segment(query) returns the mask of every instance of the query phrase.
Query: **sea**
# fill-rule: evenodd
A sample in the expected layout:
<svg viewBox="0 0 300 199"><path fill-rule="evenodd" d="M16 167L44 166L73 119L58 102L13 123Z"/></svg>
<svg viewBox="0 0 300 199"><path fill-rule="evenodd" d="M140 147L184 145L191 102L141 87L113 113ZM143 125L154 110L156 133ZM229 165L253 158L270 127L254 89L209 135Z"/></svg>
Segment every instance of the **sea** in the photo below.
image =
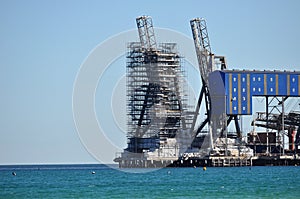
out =
<svg viewBox="0 0 300 199"><path fill-rule="evenodd" d="M84 165L13 165L9 166L5 165L0 166L0 198L8 199L13 198L127 198L223 198L300 198L300 166L283 166L245 167L207 167L206 171L202 167L192 168L165 168L152 170L150 169L118 169L117 165L93 165L88 164Z"/></svg>

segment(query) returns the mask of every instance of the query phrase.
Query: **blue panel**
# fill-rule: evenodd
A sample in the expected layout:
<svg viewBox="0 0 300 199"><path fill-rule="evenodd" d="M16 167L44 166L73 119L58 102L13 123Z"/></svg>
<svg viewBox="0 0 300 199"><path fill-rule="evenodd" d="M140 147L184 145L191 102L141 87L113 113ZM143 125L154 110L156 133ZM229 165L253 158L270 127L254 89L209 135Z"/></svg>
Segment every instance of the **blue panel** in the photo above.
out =
<svg viewBox="0 0 300 199"><path fill-rule="evenodd" d="M225 86L225 81L226 83L225 78L225 73L223 72L221 72L219 73L223 81L223 85Z"/></svg>
<svg viewBox="0 0 300 199"><path fill-rule="evenodd" d="M290 95L293 96L297 96L298 94L298 88L299 90L298 85L298 80L299 82L298 78L298 75L292 74L290 76Z"/></svg>
<svg viewBox="0 0 300 199"><path fill-rule="evenodd" d="M286 82L287 81L286 78L286 74L279 74L278 77L278 95L281 96L285 96L287 95L287 91Z"/></svg>
<svg viewBox="0 0 300 199"><path fill-rule="evenodd" d="M228 81L229 76L228 73L224 73L225 81L224 79L225 91L226 96L229 96L229 79Z"/></svg>
<svg viewBox="0 0 300 199"><path fill-rule="evenodd" d="M225 77L225 87L226 103L226 114L227 114L229 115L231 111L230 110L230 105L231 99L228 98L230 98L229 95L230 97L229 90L229 75L228 73L224 73Z"/></svg>
<svg viewBox="0 0 300 199"><path fill-rule="evenodd" d="M210 96L211 102L210 100L211 106L211 117L214 118L218 118L219 120L219 116L224 114L224 110L226 113L226 107L228 107L227 105L226 96L223 94L227 92L225 89L224 82L224 73L223 73L216 71L211 73L210 73L208 81L209 81Z"/></svg>
<svg viewBox="0 0 300 199"><path fill-rule="evenodd" d="M233 114L238 114L238 75L236 73L232 73L232 78L231 85L232 83L231 92L232 90L231 95L231 111L229 111Z"/></svg>
<svg viewBox="0 0 300 199"><path fill-rule="evenodd" d="M264 93L264 75L262 74L257 73L254 73L250 74L250 82L251 86L250 87L251 91L251 95L263 95Z"/></svg>
<svg viewBox="0 0 300 199"><path fill-rule="evenodd" d="M246 73L233 72L229 73L226 73L225 78L225 89L227 98L226 103L226 110L227 114L237 114L242 115L247 114L251 114L252 104L250 84L250 77L251 76Z"/></svg>
<svg viewBox="0 0 300 199"><path fill-rule="evenodd" d="M247 82L247 74L245 73L243 74L241 74L241 80L240 78L241 84L241 92L240 92L241 94L240 99L241 105L240 109L239 114L247 114L247 107L248 109L247 104L248 104L247 101L247 95L248 91Z"/></svg>
<svg viewBox="0 0 300 199"><path fill-rule="evenodd" d="M276 79L275 74L266 74L266 84L268 84L264 86L267 86L266 89L265 95L266 94L270 96L275 96L276 94Z"/></svg>

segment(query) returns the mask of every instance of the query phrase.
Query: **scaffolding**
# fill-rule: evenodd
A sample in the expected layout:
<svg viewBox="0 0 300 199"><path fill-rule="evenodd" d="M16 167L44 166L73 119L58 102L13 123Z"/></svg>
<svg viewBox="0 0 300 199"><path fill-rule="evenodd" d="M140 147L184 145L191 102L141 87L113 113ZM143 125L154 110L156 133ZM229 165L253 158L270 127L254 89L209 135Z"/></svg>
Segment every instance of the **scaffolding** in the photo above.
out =
<svg viewBox="0 0 300 199"><path fill-rule="evenodd" d="M192 117L192 113L188 114L187 107L187 101L186 86L184 82L185 73L182 64L182 60L177 51L177 47L175 43L160 43L157 48L145 49L141 42L132 42L128 44L127 63L127 102L128 124L128 146L127 151L134 153L141 153L147 151L153 151L159 148L167 138L175 138L181 133L185 133L191 129Z"/></svg>

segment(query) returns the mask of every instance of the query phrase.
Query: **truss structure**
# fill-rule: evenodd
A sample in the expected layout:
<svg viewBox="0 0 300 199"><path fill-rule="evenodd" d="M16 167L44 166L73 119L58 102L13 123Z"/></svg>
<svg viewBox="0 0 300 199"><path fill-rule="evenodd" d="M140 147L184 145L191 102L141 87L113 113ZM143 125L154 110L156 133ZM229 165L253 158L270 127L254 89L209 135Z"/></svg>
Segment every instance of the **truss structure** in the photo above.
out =
<svg viewBox="0 0 300 199"><path fill-rule="evenodd" d="M187 98L184 80L184 71L181 65L181 58L177 52L176 43L162 43L155 49L145 50L144 45L140 42L133 42L128 44L127 65L127 75L128 129L128 138L129 136L128 151L138 153L144 150L153 150L159 147L160 141L166 138L174 138L179 134L191 128L192 114L187 114Z"/></svg>

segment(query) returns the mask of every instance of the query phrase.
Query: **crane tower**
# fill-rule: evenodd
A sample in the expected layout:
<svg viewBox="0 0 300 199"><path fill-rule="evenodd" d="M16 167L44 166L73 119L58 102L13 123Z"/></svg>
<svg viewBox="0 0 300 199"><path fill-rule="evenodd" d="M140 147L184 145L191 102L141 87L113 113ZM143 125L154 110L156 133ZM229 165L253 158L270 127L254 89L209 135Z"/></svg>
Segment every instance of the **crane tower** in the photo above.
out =
<svg viewBox="0 0 300 199"><path fill-rule="evenodd" d="M218 113L214 114L214 110L217 110L211 107L213 100L217 101L219 99L211 99L209 84L208 77L209 79L209 74L216 70L224 70L227 68L226 61L224 56L217 56L212 53L211 47L208 34L207 27L205 19L201 18L195 18L190 21L191 28L196 52L201 79L202 87L200 92L192 125L193 132L193 136L196 137L203 129L207 124L208 126L211 141L211 145L213 145L212 139L217 139L215 138L219 136L223 136L224 131L231 120L235 121L238 137L240 137L240 130L237 115L231 116L226 115L224 109L223 113ZM204 103L206 111L203 117L205 118L198 128L195 127L196 122L198 117L200 108L202 103ZM216 135L217 130L220 135ZM212 117L212 115L216 115L216 117ZM216 134L213 137L212 133ZM220 114L222 118L220 120Z"/></svg>

